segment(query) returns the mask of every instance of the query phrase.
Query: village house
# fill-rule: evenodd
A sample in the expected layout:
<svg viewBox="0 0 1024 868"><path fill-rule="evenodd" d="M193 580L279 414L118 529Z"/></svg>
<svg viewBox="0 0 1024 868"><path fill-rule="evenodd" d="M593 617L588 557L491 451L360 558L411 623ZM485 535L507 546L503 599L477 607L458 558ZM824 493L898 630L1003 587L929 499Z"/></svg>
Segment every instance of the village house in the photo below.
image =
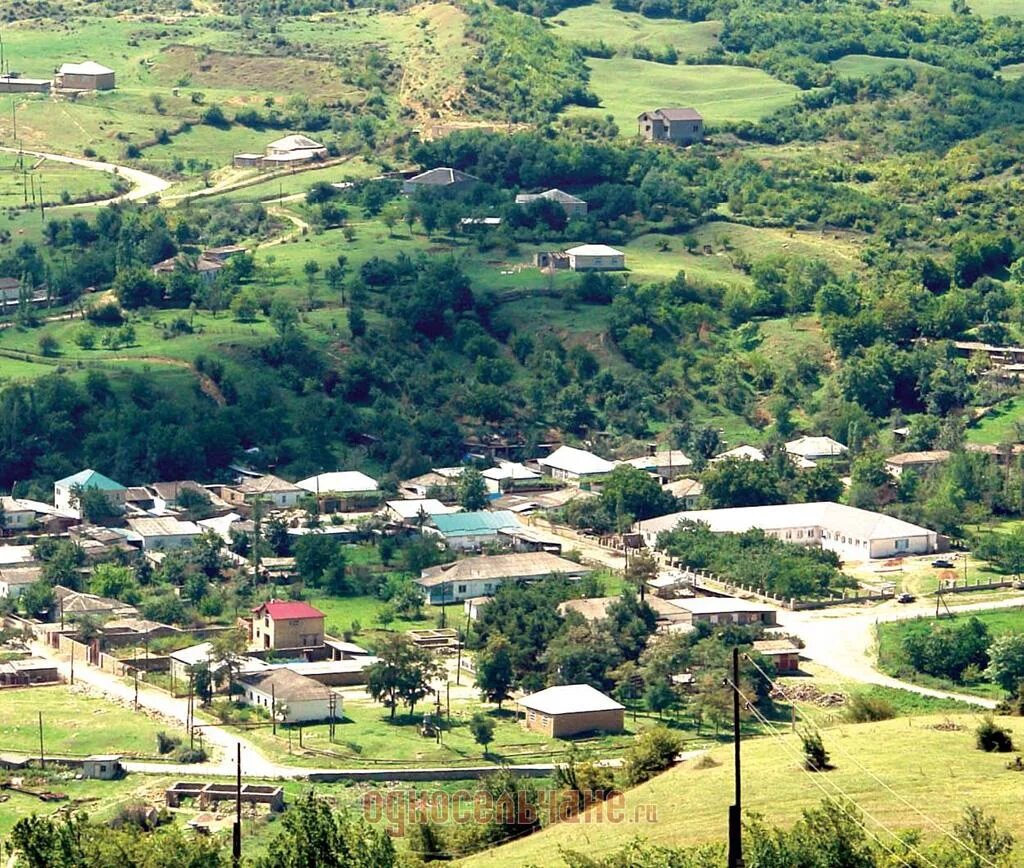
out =
<svg viewBox="0 0 1024 868"><path fill-rule="evenodd" d="M470 598L493 595L501 584L508 582L532 582L554 577L576 580L590 573L592 569L545 552L530 552L474 557L425 569L415 581L423 590L429 603L436 605L454 602L462 602Z"/></svg>
<svg viewBox="0 0 1024 868"><path fill-rule="evenodd" d="M254 608L251 623L250 639L260 649L289 649L322 646L324 642L324 614L307 603L296 601L269 600Z"/></svg>
<svg viewBox="0 0 1024 868"><path fill-rule="evenodd" d="M622 600L622 596L609 596L577 599L572 599L559 604L558 611L564 618L572 611L588 622L597 622L607 618L609 607ZM670 625L687 623L691 620L689 614L671 604L668 600L648 594L645 598L645 602L654 612L658 628L662 630Z"/></svg>
<svg viewBox="0 0 1024 868"><path fill-rule="evenodd" d="M586 216L589 207L585 200L555 188L539 193L525 193L517 194L515 201L517 205L526 205L539 200L552 202L560 206L569 218Z"/></svg>
<svg viewBox="0 0 1024 868"><path fill-rule="evenodd" d="M9 496L0 496L0 530L17 532L23 531L33 526L36 521L36 510L23 501Z"/></svg>
<svg viewBox="0 0 1024 868"><path fill-rule="evenodd" d="M614 470L615 464L588 451L563 445L546 457L538 460L537 464L553 478L577 484L598 481Z"/></svg>
<svg viewBox="0 0 1024 868"><path fill-rule="evenodd" d="M540 732L552 738L565 738L587 732L622 732L624 728L624 706L587 684L576 684L551 687L517 700L517 706L523 710L522 724L528 730Z"/></svg>
<svg viewBox="0 0 1024 868"><path fill-rule="evenodd" d="M67 90L109 90L115 88L115 72L111 69L93 61L85 61L81 63L63 63L57 71L55 78L55 85L58 89Z"/></svg>
<svg viewBox="0 0 1024 868"><path fill-rule="evenodd" d="M301 675L285 667L241 676L239 680L244 690L241 696L245 704L265 709L281 723L297 723L329 720L333 714L335 718L342 717L342 698L314 679Z"/></svg>
<svg viewBox="0 0 1024 868"><path fill-rule="evenodd" d="M58 619L62 621L66 618L76 615L91 615L103 619L138 617L138 609L134 606L115 599L101 597L97 595L75 591L62 585L53 587Z"/></svg>
<svg viewBox="0 0 1024 868"><path fill-rule="evenodd" d="M683 611L690 624L700 623L775 626L777 622L777 611L773 607L753 601L732 597L686 597L669 599L665 602Z"/></svg>
<svg viewBox="0 0 1024 868"><path fill-rule="evenodd" d="M166 259L153 265L151 269L152 273L157 276L165 276L179 271L195 273L203 282L208 284L213 283L226 264L225 260L209 256L204 253L196 257L180 255Z"/></svg>
<svg viewBox="0 0 1024 868"><path fill-rule="evenodd" d="M498 542L501 538L500 532L506 529L519 527L520 523L513 512L507 511L474 511L448 514L436 514L430 517L430 523L423 528L424 532L439 536L450 548L462 551L477 550L485 544Z"/></svg>
<svg viewBox="0 0 1024 868"><path fill-rule="evenodd" d="M233 504L252 504L258 501L276 508L284 509L296 506L301 498L309 493L296 485L273 475L268 474L254 478L246 478L233 486L222 488L220 495L227 502Z"/></svg>
<svg viewBox="0 0 1024 868"><path fill-rule="evenodd" d="M717 454L711 461L712 463L731 459L751 460L761 462L765 461L766 457L763 451L755 447L745 444Z"/></svg>
<svg viewBox="0 0 1024 868"><path fill-rule="evenodd" d="M0 93L14 93L37 92L49 93L52 86L51 80L43 79L25 78L19 73L13 71L0 76Z"/></svg>
<svg viewBox="0 0 1024 868"><path fill-rule="evenodd" d="M919 474L928 471L949 460L951 452L947 450L928 450L930 451L907 452L895 454L886 459L884 463L886 471L895 478L900 478L904 472L911 471Z"/></svg>
<svg viewBox="0 0 1024 868"><path fill-rule="evenodd" d="M634 527L636 532L641 534L647 547L655 548L659 533L674 529L683 520L705 523L713 533L741 533L754 528L761 529L768 536L798 545L817 546L836 553L843 560L858 561L937 552L945 541L936 532L887 515L832 502L806 503L685 511L639 522Z"/></svg>
<svg viewBox="0 0 1024 868"><path fill-rule="evenodd" d="M0 598L15 600L30 586L40 580L42 576L42 565L33 566L6 566L0 567Z"/></svg>
<svg viewBox="0 0 1024 868"><path fill-rule="evenodd" d="M753 642L753 650L759 654L770 659L774 664L778 674L792 674L798 672L800 667L800 649L789 639L781 639L759 640Z"/></svg>
<svg viewBox="0 0 1024 868"><path fill-rule="evenodd" d="M658 477L662 483L671 482L692 466L693 461L680 450L651 450L647 455L618 462L616 463L629 465Z"/></svg>
<svg viewBox="0 0 1024 868"><path fill-rule="evenodd" d="M144 551L170 551L189 547L203 534L203 529L193 522L180 520L172 516L129 518L127 523L131 533L137 537Z"/></svg>
<svg viewBox="0 0 1024 868"><path fill-rule="evenodd" d="M375 655L364 656L335 660L316 660L290 661L286 663L267 665L265 671L286 668L290 671L308 678L328 687L356 686L367 683L368 675L367 670L380 660Z"/></svg>
<svg viewBox="0 0 1024 868"><path fill-rule="evenodd" d="M697 507L704 491L703 484L698 480L686 478L682 478L663 486L665 491L678 499L685 510L691 510Z"/></svg>
<svg viewBox="0 0 1024 868"><path fill-rule="evenodd" d="M504 487L514 487L516 482L532 482L541 478L541 474L517 462L500 462L498 466L483 471L482 475L486 481L487 488L490 493L498 493Z"/></svg>
<svg viewBox="0 0 1024 868"><path fill-rule="evenodd" d="M607 245L599 244L584 244L565 250L569 268L574 271L608 271L625 269L625 253Z"/></svg>
<svg viewBox="0 0 1024 868"><path fill-rule="evenodd" d="M430 472L402 481L399 485L399 493L406 498L422 499L431 496L431 492L443 492L443 496L447 499L455 499L455 490L453 481L432 469Z"/></svg>
<svg viewBox="0 0 1024 868"><path fill-rule="evenodd" d="M478 178L461 171L448 167L438 167L423 172L403 182L402 193L410 194L422 189L442 189L446 191L460 191L468 188L479 182Z"/></svg>
<svg viewBox="0 0 1024 868"><path fill-rule="evenodd" d="M92 469L87 469L68 477L59 480L54 483L54 504L58 509L78 518L82 517L78 502L78 491L93 489L101 491L114 508L123 509L125 504L126 490L121 484Z"/></svg>
<svg viewBox="0 0 1024 868"><path fill-rule="evenodd" d="M644 112L638 116L638 134L647 141L658 142L668 142L676 144L690 144L702 141L704 137L704 124L702 116L696 109L688 108L663 108Z"/></svg>
<svg viewBox="0 0 1024 868"><path fill-rule="evenodd" d="M844 456L849 451L846 446L830 437L826 436L803 436L785 444L785 452L793 458L809 462L839 458Z"/></svg>
<svg viewBox="0 0 1024 868"><path fill-rule="evenodd" d="M212 658L213 652L213 646L211 642L207 641L171 652L169 656L170 675L172 680L180 684L187 682L197 666L208 666L212 674L217 673L224 663L215 663Z"/></svg>
<svg viewBox="0 0 1024 868"><path fill-rule="evenodd" d="M37 657L28 657L0 662L0 686L23 686L59 683L61 679L57 665L54 661Z"/></svg>
<svg viewBox="0 0 1024 868"><path fill-rule="evenodd" d="M122 776L124 772L121 755L93 755L82 760L81 769L82 778L101 780L114 780Z"/></svg>
<svg viewBox="0 0 1024 868"><path fill-rule="evenodd" d="M371 506L379 502L379 486L377 481L362 472L354 471L335 471L312 476L297 482L297 486L307 492L316 496L321 512L348 511L361 505Z"/></svg>
<svg viewBox="0 0 1024 868"><path fill-rule="evenodd" d="M233 156L233 165L237 168L274 168L298 165L324 159L328 154L327 148L309 137L299 134L292 134L267 144L264 154L252 153L241 153Z"/></svg>
<svg viewBox="0 0 1024 868"><path fill-rule="evenodd" d="M434 515L445 515L460 512L461 508L457 506L447 506L437 499L429 498L418 498L416 499L393 500L387 501L382 511L383 516L388 520L399 524L411 527L421 527Z"/></svg>
<svg viewBox="0 0 1024 868"><path fill-rule="evenodd" d="M179 496L186 491L205 497L213 501L215 496L199 483L189 480L172 481L151 483L142 489L143 494L148 495L150 502L149 509L158 515L162 515L179 509ZM129 489L127 499L129 503L142 503L134 499L141 496L135 493L133 489Z"/></svg>

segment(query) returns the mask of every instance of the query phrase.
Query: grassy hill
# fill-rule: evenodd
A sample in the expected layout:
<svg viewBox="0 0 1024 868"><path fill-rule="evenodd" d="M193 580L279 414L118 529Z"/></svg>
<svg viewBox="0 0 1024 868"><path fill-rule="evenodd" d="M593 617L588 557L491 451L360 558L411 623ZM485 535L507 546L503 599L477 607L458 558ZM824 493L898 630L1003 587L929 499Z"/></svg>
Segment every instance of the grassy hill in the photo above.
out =
<svg viewBox="0 0 1024 868"><path fill-rule="evenodd" d="M975 749L973 731L978 718L968 715L896 719L880 723L839 726L822 731L836 769L810 777L800 769L798 736L790 734L747 741L743 746L744 809L761 814L771 824L788 824L827 795L846 794L864 811L892 830L914 829L928 839L939 836L934 826L914 809L915 805L946 829L967 805L975 805L994 815L1002 826L1019 836L1024 830L1024 818L1016 808L1024 793L1024 776L1005 770L1006 755L980 753ZM687 846L726 838L728 805L732 802L733 771L729 747L711 750L712 767L696 762L687 763L627 792L622 822L579 822L552 826L535 835L459 862L465 866L553 866L563 864L555 855L561 850L576 850L592 856L605 855L639 837L656 845ZM999 720L1014 732L1015 741L1024 739L1024 720ZM885 790L871 774L881 779L910 805ZM937 730L936 725L951 722L960 728L955 731ZM880 828L869 820L868 827L878 834Z"/></svg>
<svg viewBox="0 0 1024 868"><path fill-rule="evenodd" d="M662 18L648 18L639 14L616 10L608 0L567 9L549 21L561 30L555 31L558 35L577 43L595 43L601 41L625 54L634 46L645 45L653 50L671 46L682 56L699 55L716 46L720 23L713 21L688 22Z"/></svg>
<svg viewBox="0 0 1024 868"><path fill-rule="evenodd" d="M860 54L850 54L833 61L831 65L839 74L848 76L859 77L878 74L892 66L912 68L916 71L928 69L937 69L934 65L909 58L894 58Z"/></svg>

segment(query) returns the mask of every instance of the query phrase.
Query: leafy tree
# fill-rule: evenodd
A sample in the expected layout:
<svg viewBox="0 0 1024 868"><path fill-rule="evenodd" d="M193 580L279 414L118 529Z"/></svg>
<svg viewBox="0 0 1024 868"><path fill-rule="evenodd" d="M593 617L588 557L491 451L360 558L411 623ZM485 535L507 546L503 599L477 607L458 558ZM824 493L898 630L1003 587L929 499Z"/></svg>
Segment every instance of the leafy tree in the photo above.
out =
<svg viewBox="0 0 1024 868"><path fill-rule="evenodd" d="M616 467L603 481L601 489L600 500L607 510L613 514L629 514L637 520L642 520L671 512L678 507L676 498L662 489L655 478L639 468L624 464Z"/></svg>
<svg viewBox="0 0 1024 868"><path fill-rule="evenodd" d="M632 786L645 782L673 764L682 747L683 741L680 735L662 726L658 726L646 730L636 737L633 744L626 751L624 756L626 780Z"/></svg>
<svg viewBox="0 0 1024 868"><path fill-rule="evenodd" d="M390 718L393 722L398 705L405 704L412 715L416 704L431 692L431 681L440 674L440 666L429 649L418 648L406 635L394 634L383 638L377 650L378 661L367 669L367 692L376 700L390 709Z"/></svg>
<svg viewBox="0 0 1024 868"><path fill-rule="evenodd" d="M206 531L196 539L192 543L189 553L190 560L201 570L204 575L211 579L219 576L224 564L224 559L222 553L224 543L220 535L211 529Z"/></svg>
<svg viewBox="0 0 1024 868"><path fill-rule="evenodd" d="M989 665L986 671L986 676L1009 693L1015 693L1024 678L1024 634L1005 634L996 638L988 649Z"/></svg>
<svg viewBox="0 0 1024 868"><path fill-rule="evenodd" d="M112 285L112 290L122 307L130 309L159 305L163 299L164 287L163 282L148 270L141 267L132 267L119 271Z"/></svg>
<svg viewBox="0 0 1024 868"><path fill-rule="evenodd" d="M52 584L44 578L28 586L18 597L18 604L24 614L28 617L37 617L45 613L53 614L56 610L56 604Z"/></svg>
<svg viewBox="0 0 1024 868"><path fill-rule="evenodd" d="M729 458L713 464L701 477L704 488L704 494L713 508L718 508L775 504L786 502L777 470L771 463L743 459Z"/></svg>
<svg viewBox="0 0 1024 868"><path fill-rule="evenodd" d="M281 822L282 829L270 842L266 855L256 859L256 868L393 868L400 863L393 845L384 828L377 828L345 811L334 811L327 800L311 792L303 796L286 812Z"/></svg>
<svg viewBox="0 0 1024 868"><path fill-rule="evenodd" d="M72 491L71 502L80 511L83 518L92 524L103 525L120 518L122 514L121 508L100 488L76 486Z"/></svg>
<svg viewBox="0 0 1024 868"><path fill-rule="evenodd" d="M483 747L485 759L488 754L488 745L494 740L495 721L482 712L476 712L470 720L469 727L475 741Z"/></svg>
<svg viewBox="0 0 1024 868"><path fill-rule="evenodd" d="M484 698L488 701L497 703L499 710L502 704L510 695L514 676L511 654L511 647L508 639L497 633L490 639L485 647L476 656L476 666L475 683Z"/></svg>
<svg viewBox="0 0 1024 868"><path fill-rule="evenodd" d="M658 577L658 566L657 561L653 553L646 549L642 549L633 554L629 558L623 574L626 583L635 589L641 601L644 599L648 582L652 581Z"/></svg>
<svg viewBox="0 0 1024 868"><path fill-rule="evenodd" d="M140 598L140 592L134 572L131 568L117 565L112 563L102 563L95 566L89 581L89 591L100 596L118 599L130 604L137 603Z"/></svg>
<svg viewBox="0 0 1024 868"><path fill-rule="evenodd" d="M211 658L215 664L219 664L227 678L229 695L233 692L236 677L242 661L243 656L248 646L248 638L245 631L240 628L234 628L217 634L211 641Z"/></svg>
<svg viewBox="0 0 1024 868"><path fill-rule="evenodd" d="M459 477L457 487L459 504L467 511L483 510L487 504L487 491L485 479L481 473L474 468L466 468Z"/></svg>
<svg viewBox="0 0 1024 868"><path fill-rule="evenodd" d="M829 755L824 745L820 731L808 729L800 733L801 743L804 756L804 767L810 772L826 771L831 768Z"/></svg>
<svg viewBox="0 0 1024 868"><path fill-rule="evenodd" d="M210 495L204 490L189 486L185 486L177 494L177 506L184 511L190 520L198 521L209 517L213 511Z"/></svg>

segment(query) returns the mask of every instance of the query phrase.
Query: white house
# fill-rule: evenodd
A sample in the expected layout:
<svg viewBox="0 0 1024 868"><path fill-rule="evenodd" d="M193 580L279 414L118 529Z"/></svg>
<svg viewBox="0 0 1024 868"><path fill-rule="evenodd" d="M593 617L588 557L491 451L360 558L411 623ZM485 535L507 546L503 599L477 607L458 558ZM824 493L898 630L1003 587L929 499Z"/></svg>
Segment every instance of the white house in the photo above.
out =
<svg viewBox="0 0 1024 868"><path fill-rule="evenodd" d="M550 201L562 207L568 217L585 216L588 210L588 205L585 200L555 188L539 193L522 193L516 195L515 204L526 205L538 200Z"/></svg>
<svg viewBox="0 0 1024 868"><path fill-rule="evenodd" d="M316 680L283 668L241 676L239 680L244 690L240 697L246 704L266 709L271 714L276 713L278 722L290 723L330 720L332 710L336 719L342 717L342 698Z"/></svg>
<svg viewBox="0 0 1024 868"><path fill-rule="evenodd" d="M688 468L692 466L693 461L680 450L670 450L653 451L647 455L622 461L621 464L627 464L657 476L665 482L674 480Z"/></svg>
<svg viewBox="0 0 1024 868"><path fill-rule="evenodd" d="M615 464L588 451L562 445L547 457L539 459L538 464L556 479L577 482L595 480L614 471Z"/></svg>
<svg viewBox="0 0 1024 868"><path fill-rule="evenodd" d="M31 527L36 519L36 510L21 500L7 496L0 496L0 510L2 514L0 518L0 529L16 532Z"/></svg>
<svg viewBox="0 0 1024 868"><path fill-rule="evenodd" d="M228 491L233 491L240 496L241 502L251 503L258 500L278 508L288 508L296 506L301 498L309 493L296 485L273 475L268 474L255 478L246 478Z"/></svg>
<svg viewBox="0 0 1024 868"><path fill-rule="evenodd" d="M762 462L766 460L764 452L757 448L749 445L742 445L716 455L711 461L716 462L731 459L737 459L757 461Z"/></svg>
<svg viewBox="0 0 1024 868"><path fill-rule="evenodd" d="M379 487L377 481L362 472L356 471L336 471L316 475L299 481L295 485L308 492L322 496L331 495L338 495L371 494L377 492Z"/></svg>
<svg viewBox="0 0 1024 868"><path fill-rule="evenodd" d="M167 551L190 547L203 533L203 529L193 522L180 520L171 516L131 518L127 522L129 529L140 539L143 550L150 551Z"/></svg>
<svg viewBox="0 0 1024 868"><path fill-rule="evenodd" d="M542 476L519 462L502 462L497 466L483 471L482 475L486 481L488 491L494 493L501 490L502 483L537 480Z"/></svg>
<svg viewBox="0 0 1024 868"><path fill-rule="evenodd" d="M807 503L686 511L638 522L634 529L642 535L647 547L655 548L659 533L677 528L681 521L687 520L704 523L715 533L741 533L757 527L770 536L799 545L815 545L834 552L844 560L855 561L930 553L939 550L939 536L935 531L889 516L832 502Z"/></svg>
<svg viewBox="0 0 1024 868"><path fill-rule="evenodd" d="M687 478L682 478L663 486L664 490L681 501L684 509L691 510L695 508L704 490L703 484L698 480Z"/></svg>
<svg viewBox="0 0 1024 868"><path fill-rule="evenodd" d="M513 512L505 510L483 511L462 512L444 515L438 514L431 517L430 524L424 527L424 531L441 537L450 548L465 551L479 549L482 545L499 542L502 538L501 531L523 527Z"/></svg>
<svg viewBox="0 0 1024 868"><path fill-rule="evenodd" d="M848 447L828 436L803 436L785 444L785 451L792 457L814 462L821 460L841 457L848 452Z"/></svg>
<svg viewBox="0 0 1024 868"><path fill-rule="evenodd" d="M625 254L617 249L601 244L586 244L571 248L565 251L568 257L570 269L576 271L620 270L625 269Z"/></svg>
<svg viewBox="0 0 1024 868"><path fill-rule="evenodd" d="M927 471L949 460L951 453L947 450L929 450L925 451L899 453L891 456L885 460L885 469L895 478L900 478L904 472L911 471L918 473Z"/></svg>
<svg viewBox="0 0 1024 868"><path fill-rule="evenodd" d="M91 469L87 469L54 483L54 505L66 514L81 518L81 513L78 503L77 492L80 490L95 489L103 492L112 505L117 508L123 508L127 492L124 486L100 473Z"/></svg>
<svg viewBox="0 0 1024 868"><path fill-rule="evenodd" d="M493 595L501 584L508 581L536 581L555 575L570 579L578 579L590 573L590 569L575 562L541 551L469 558L423 570L416 582L424 591L430 604L460 602L473 598Z"/></svg>
<svg viewBox="0 0 1024 868"><path fill-rule="evenodd" d="M40 580L42 573L42 566L5 567L0 568L0 598L16 599L31 585Z"/></svg>
<svg viewBox="0 0 1024 868"><path fill-rule="evenodd" d="M433 516L452 514L462 510L457 506L448 506L433 498L419 498L387 501L383 512L386 518L403 523L420 523Z"/></svg>

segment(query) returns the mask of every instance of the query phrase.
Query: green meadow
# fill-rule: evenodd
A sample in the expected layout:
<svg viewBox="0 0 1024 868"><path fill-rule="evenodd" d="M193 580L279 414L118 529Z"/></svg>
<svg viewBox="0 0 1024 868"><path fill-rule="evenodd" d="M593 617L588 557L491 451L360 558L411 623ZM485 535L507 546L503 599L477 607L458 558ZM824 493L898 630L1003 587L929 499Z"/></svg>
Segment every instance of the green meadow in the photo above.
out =
<svg viewBox="0 0 1024 868"><path fill-rule="evenodd" d="M932 64L908 58L894 58L860 54L849 54L834 61L830 64L836 72L844 76L857 77L879 74L888 68L893 66L910 68L916 71L938 69Z"/></svg>
<svg viewBox="0 0 1024 868"><path fill-rule="evenodd" d="M599 41L627 53L635 45L643 45L655 49L672 46L683 56L702 54L717 45L721 22L713 21L691 23L664 18L649 18L639 14L615 10L608 0L597 3L566 9L548 22L558 28L555 32L560 36L576 43L595 43Z"/></svg>

